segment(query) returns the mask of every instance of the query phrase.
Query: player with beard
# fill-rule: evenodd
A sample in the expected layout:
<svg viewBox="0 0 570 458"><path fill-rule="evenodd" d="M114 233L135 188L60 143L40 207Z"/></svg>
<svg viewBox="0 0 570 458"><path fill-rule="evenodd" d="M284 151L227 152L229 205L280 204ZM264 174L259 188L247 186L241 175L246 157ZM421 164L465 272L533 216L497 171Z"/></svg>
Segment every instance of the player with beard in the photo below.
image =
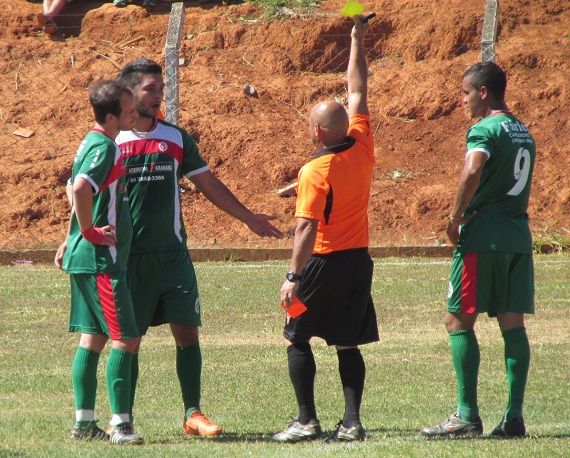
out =
<svg viewBox="0 0 570 458"><path fill-rule="evenodd" d="M165 89L161 65L147 59L139 59L124 66L119 77L133 92L139 117L133 129L121 132L116 139L127 167L127 186L134 230L129 266L132 295L139 331L144 335L149 327L168 323L176 344L176 368L182 392L185 412L183 430L188 435L214 436L222 433L222 428L203 415L200 405L202 360L198 330L201 323L199 294L194 270L187 245L187 236L182 215L178 181L184 176L192 182L204 196L220 209L247 225L258 236L282 238L282 233L269 222L274 216L254 213L244 206L221 181L217 179L199 153L197 144L185 130L157 118ZM133 365L138 364L135 357Z"/></svg>

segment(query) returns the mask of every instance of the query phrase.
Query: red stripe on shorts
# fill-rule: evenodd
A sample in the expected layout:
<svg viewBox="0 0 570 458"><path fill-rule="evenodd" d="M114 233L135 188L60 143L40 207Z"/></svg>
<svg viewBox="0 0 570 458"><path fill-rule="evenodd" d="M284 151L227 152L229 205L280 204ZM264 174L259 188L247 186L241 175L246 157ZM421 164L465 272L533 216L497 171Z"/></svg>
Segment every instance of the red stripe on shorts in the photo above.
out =
<svg viewBox="0 0 570 458"><path fill-rule="evenodd" d="M104 316L109 330L110 338L113 340L121 340L120 328L117 317L117 313L112 284L111 279L109 274L96 274L97 282L97 288Z"/></svg>
<svg viewBox="0 0 570 458"><path fill-rule="evenodd" d="M476 312L477 286L477 264L478 260L477 253L469 253L464 256L462 275L461 304L461 312L464 313L471 314Z"/></svg>

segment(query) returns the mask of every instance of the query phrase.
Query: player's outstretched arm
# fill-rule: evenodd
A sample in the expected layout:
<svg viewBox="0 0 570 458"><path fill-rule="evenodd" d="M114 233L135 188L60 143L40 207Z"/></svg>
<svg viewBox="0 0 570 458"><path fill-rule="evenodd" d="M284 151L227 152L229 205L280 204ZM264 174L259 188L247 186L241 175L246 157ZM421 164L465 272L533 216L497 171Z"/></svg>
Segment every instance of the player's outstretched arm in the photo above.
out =
<svg viewBox="0 0 570 458"><path fill-rule="evenodd" d="M260 236L266 237L283 238L283 233L269 222L277 217L263 214L255 214L242 204L225 185L209 170L204 172L194 175L189 178L205 196L209 200L216 206L223 211L246 224L251 231Z"/></svg>
<svg viewBox="0 0 570 458"><path fill-rule="evenodd" d="M367 85L368 71L363 42L365 36L369 26L368 22L363 22L364 16L354 16L354 26L351 33L351 45L349 61L347 73L348 89L348 113L351 118L356 114L369 114L367 102Z"/></svg>

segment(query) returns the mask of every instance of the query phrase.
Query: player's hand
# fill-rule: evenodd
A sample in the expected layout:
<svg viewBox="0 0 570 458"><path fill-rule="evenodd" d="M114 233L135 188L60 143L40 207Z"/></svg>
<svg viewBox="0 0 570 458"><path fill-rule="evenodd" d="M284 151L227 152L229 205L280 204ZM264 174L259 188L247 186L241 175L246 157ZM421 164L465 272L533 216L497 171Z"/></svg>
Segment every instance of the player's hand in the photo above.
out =
<svg viewBox="0 0 570 458"><path fill-rule="evenodd" d="M117 228L114 227L116 226L108 225L101 228L92 226L86 230L82 230L81 232L84 238L90 242L97 245L111 246L115 246L117 238L113 231Z"/></svg>
<svg viewBox="0 0 570 458"><path fill-rule="evenodd" d="M466 216L459 218L451 218L450 215L447 228L447 235L452 245L456 248L459 242L460 232L460 227L468 222L476 216L477 212L474 212Z"/></svg>
<svg viewBox="0 0 570 458"><path fill-rule="evenodd" d="M285 305L288 308L293 302L294 297L297 290L299 286L299 281L292 282L287 279L283 284L281 288L281 300Z"/></svg>
<svg viewBox="0 0 570 458"><path fill-rule="evenodd" d="M274 216L263 214L253 214L249 220L246 223L250 230L256 234L262 237L271 237L280 239L283 238L283 233L279 229L272 225L269 221L277 218Z"/></svg>
<svg viewBox="0 0 570 458"><path fill-rule="evenodd" d="M63 258L67 248L67 239L66 241L62 243L59 247L57 251L54 260L54 264L60 269L64 268L62 266Z"/></svg>
<svg viewBox="0 0 570 458"><path fill-rule="evenodd" d="M351 33L352 37L360 39L364 37L369 27L368 22L362 22L366 15L358 15L353 17L354 22L354 26Z"/></svg>

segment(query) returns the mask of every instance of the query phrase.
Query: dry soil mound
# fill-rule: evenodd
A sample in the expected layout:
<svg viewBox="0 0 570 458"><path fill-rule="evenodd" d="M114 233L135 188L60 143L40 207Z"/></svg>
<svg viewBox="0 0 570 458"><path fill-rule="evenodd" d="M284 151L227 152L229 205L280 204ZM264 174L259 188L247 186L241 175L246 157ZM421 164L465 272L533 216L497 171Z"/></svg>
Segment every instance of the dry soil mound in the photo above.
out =
<svg viewBox="0 0 570 458"><path fill-rule="evenodd" d="M294 181L298 170L312 152L307 136L306 115L314 103L327 97L344 97L350 21L338 15L344 1L325 1L309 16L267 21L252 4L228 5L184 2L186 15L181 54L186 64L180 69L180 124L193 134L212 169L250 208L279 216L278 225L291 235L295 200L279 198L274 191ZM0 138L4 147L0 155L0 248L55 248L65 235L69 211L62 182L68 172L78 144L92 124L86 89L96 79L114 76L123 63L145 56L162 62L170 4L162 2L152 14L136 3L120 10L107 3L82 0L68 4L59 22L61 34L52 40L36 29L35 15L42 6L22 0L10 0L0 10ZM460 78L468 66L480 60L480 46L485 0L441 0L437 2L393 0L364 2L368 10L377 12L366 45L370 71L369 89L378 160L373 184L370 211L372 245L431 245L444 243L446 223L463 158L465 133L471 122L461 105ZM507 98L512 110L530 127L539 149L530 214L535 238L570 235L570 157L567 144L570 132L568 81L570 73L570 2L563 0L502 0L497 60L509 74ZM247 229L212 207L200 194L184 183L184 213L192 246L288 247L292 241L263 241L248 233ZM242 89L245 83L256 87L259 97L247 97ZM19 127L35 132L29 139L12 134Z"/></svg>

